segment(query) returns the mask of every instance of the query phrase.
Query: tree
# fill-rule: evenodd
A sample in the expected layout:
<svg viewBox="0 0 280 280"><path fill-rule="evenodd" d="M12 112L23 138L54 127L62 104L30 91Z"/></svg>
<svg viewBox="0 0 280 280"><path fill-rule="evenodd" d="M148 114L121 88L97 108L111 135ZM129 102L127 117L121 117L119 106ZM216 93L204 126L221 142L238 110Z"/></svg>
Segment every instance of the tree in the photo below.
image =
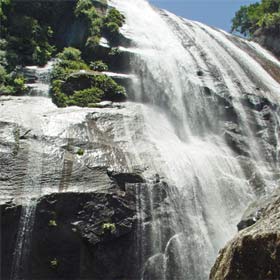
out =
<svg viewBox="0 0 280 280"><path fill-rule="evenodd" d="M243 6L236 12L235 16L232 21L232 25L231 32L235 32L240 33L246 36L253 36L254 32L259 29L264 29L268 30L272 32L279 32L280 28L280 0L262 0L262 2L249 5L250 6Z"/></svg>

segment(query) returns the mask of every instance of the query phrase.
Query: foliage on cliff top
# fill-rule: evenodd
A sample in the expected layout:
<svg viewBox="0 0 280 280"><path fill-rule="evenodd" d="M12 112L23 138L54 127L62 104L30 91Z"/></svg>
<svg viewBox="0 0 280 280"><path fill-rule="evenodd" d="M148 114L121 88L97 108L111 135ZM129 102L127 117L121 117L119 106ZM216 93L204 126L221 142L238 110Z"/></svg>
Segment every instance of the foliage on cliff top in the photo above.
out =
<svg viewBox="0 0 280 280"><path fill-rule="evenodd" d="M103 100L122 101L126 98L126 93L124 88L116 83L113 79L101 73L104 69L108 69L107 65L100 61L93 62L90 64L97 67L92 71L90 68L81 57L81 53L79 50L72 48L65 48L63 52L57 55L59 60L59 61L55 66L52 73L51 92L53 101L57 106L62 107L70 106L91 107L95 104Z"/></svg>
<svg viewBox="0 0 280 280"><path fill-rule="evenodd" d="M280 0L262 0L261 3L257 3L247 6L243 6L236 12L235 16L232 21L232 27L231 31L240 33L246 36L253 36L254 32L261 28L264 31L270 32L274 34L280 34Z"/></svg>
<svg viewBox="0 0 280 280"><path fill-rule="evenodd" d="M119 28L124 24L124 17L114 8L105 13L108 8L105 1L80 0L68 1L28 1L2 0L0 3L0 32L1 36L0 45L0 94L10 94L15 93L22 94L26 91L24 87L20 88L15 78L20 78L14 73L17 65L43 65L59 51L66 47L72 46L80 49L80 56L89 63L94 59L101 36L104 36L113 44L119 34ZM75 70L88 69L84 62L70 58L62 60L67 64L59 69L65 71L75 68ZM83 31L81 37L77 36L70 36L71 26L81 26ZM101 8L96 3L102 3Z"/></svg>

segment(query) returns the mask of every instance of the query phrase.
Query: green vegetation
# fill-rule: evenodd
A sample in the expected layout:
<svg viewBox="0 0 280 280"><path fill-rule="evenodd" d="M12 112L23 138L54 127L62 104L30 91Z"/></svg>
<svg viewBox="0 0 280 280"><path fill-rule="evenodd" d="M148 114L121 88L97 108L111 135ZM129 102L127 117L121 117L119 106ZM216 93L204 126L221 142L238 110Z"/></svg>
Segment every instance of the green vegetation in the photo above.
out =
<svg viewBox="0 0 280 280"><path fill-rule="evenodd" d="M48 226L53 227L57 227L57 223L56 220L50 220L49 219Z"/></svg>
<svg viewBox="0 0 280 280"><path fill-rule="evenodd" d="M100 60L92 62L90 64L90 69L96 71L100 71L100 72L104 71L108 71L109 70L108 65L103 62Z"/></svg>
<svg viewBox="0 0 280 280"><path fill-rule="evenodd" d="M105 223L102 225L103 233L108 232L112 233L111 234L115 232L116 230L116 225L113 223Z"/></svg>
<svg viewBox="0 0 280 280"><path fill-rule="evenodd" d="M103 33L112 40L115 41L118 36L120 27L122 27L125 21L125 20L124 16L116 9L114 8L110 10L109 9L108 15L104 18Z"/></svg>
<svg viewBox="0 0 280 280"><path fill-rule="evenodd" d="M1 0L0 5L0 31L1 35L0 44L0 94L10 95L14 94L18 95L27 93L24 77L19 75L17 66L34 65L44 66L49 59L56 56L58 60L52 74L52 96L54 103L60 107L71 106L91 106L103 100L122 101L125 97L125 90L110 78L100 72L109 70L109 66L98 59L99 43L103 35L112 45L112 55L115 54L114 47L120 36L119 29L124 24L125 18L119 11L114 8L109 9L105 1L100 2L104 9L95 7L96 3L91 0L57 1L29 1ZM70 35L74 32L70 27L75 25L80 27L76 34ZM66 18L62 23L61 18ZM72 80L75 84L71 85Z"/></svg>
<svg viewBox="0 0 280 280"><path fill-rule="evenodd" d="M58 258L53 258L55 259L50 260L50 264L51 268L53 268L54 269L58 267L59 263L57 259Z"/></svg>
<svg viewBox="0 0 280 280"><path fill-rule="evenodd" d="M125 99L126 95L125 89L119 85L111 78L97 71L102 71L109 68L101 61L91 62L89 67L84 60L82 60L80 51L73 48L65 48L63 52L57 55L60 60L55 66L52 73L52 94L53 102L60 107L73 106L88 107L103 100L122 101ZM89 68L93 68L93 71Z"/></svg>
<svg viewBox="0 0 280 280"><path fill-rule="evenodd" d="M77 155L82 156L84 155L84 150L81 148L79 148L77 152Z"/></svg>
<svg viewBox="0 0 280 280"><path fill-rule="evenodd" d="M254 32L255 32L259 29L278 35L279 35L280 31L280 0L262 0L261 3L252 4L248 6L241 6L240 10L236 14L232 22L232 32L237 32L242 34L246 36L253 36Z"/></svg>

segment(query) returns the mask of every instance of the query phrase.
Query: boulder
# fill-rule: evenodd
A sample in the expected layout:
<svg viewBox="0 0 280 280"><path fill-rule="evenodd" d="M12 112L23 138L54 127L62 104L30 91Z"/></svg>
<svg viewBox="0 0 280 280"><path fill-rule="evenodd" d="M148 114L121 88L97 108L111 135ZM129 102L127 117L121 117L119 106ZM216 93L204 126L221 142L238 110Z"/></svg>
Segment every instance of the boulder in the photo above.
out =
<svg viewBox="0 0 280 280"><path fill-rule="evenodd" d="M211 270L210 279L213 280L233 280L237 279L248 280L280 279L280 200L279 189L270 197L260 202L256 203L249 208L248 212L239 224L239 229L243 228L235 238L227 244L225 248L221 250L215 264Z"/></svg>

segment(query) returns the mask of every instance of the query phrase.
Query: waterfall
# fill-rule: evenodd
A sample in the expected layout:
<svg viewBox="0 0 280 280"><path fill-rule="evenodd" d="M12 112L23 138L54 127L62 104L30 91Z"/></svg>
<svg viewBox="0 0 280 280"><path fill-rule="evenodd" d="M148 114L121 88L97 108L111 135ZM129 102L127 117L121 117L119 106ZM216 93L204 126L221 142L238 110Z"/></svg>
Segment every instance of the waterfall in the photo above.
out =
<svg viewBox="0 0 280 280"><path fill-rule="evenodd" d="M34 96L42 96L47 97L49 96L50 84L50 76L53 66L55 62L54 60L50 60L44 67L32 66L26 66L23 71L24 75L28 78L28 83L26 84L29 89L29 95Z"/></svg>
<svg viewBox="0 0 280 280"><path fill-rule="evenodd" d="M280 62L257 44L230 35L223 31L178 17L168 12L154 8L145 0L109 0L109 4L115 7L125 15L126 22L120 31L127 40L119 51L127 52L131 71L124 73L103 72L113 78L127 82L130 101L120 104L111 103L107 108L57 108L49 98L50 76L54 61L49 62L45 67L29 66L22 70L28 81L29 96L0 97L1 137L1 202L5 203L11 200L22 207L14 249L10 280L30 280L30 263L34 264L32 252L32 231L37 222L38 200L52 193L59 193L67 198L68 192L116 195L111 193L114 182L107 171L123 173L140 173L146 180L131 185L136 212L131 223L136 223L129 234L137 236L136 256L139 280L206 280L219 251L236 233L236 226L249 203L272 192L280 181L279 163L280 149L280 92L279 77L273 74L273 69L280 71ZM79 273L91 273L92 258L91 249L96 250L95 243L81 248L87 272L83 272L83 262ZM48 267L51 273L49 261L57 257L50 254L41 264L40 269ZM125 182L117 196L130 195ZM80 219L80 209L76 217L71 217L75 223ZM74 235L72 222L67 224ZM134 266L134 256L127 255L125 260L131 257ZM83 148L83 156L76 152ZM67 257L68 251L64 255L61 265ZM64 230L59 237L64 239Z"/></svg>
<svg viewBox="0 0 280 280"><path fill-rule="evenodd" d="M28 279L29 272L28 270L32 236L32 232L34 224L37 200L42 195L41 190L41 179L43 166L44 150L44 145L34 139L31 143L27 144L26 151L28 151L26 162L26 172L22 182L22 188L16 195L14 202L22 206L18 228L18 232L16 240L11 271L11 280ZM25 76L36 77L32 84L26 84L30 89L30 95L48 97L50 85L50 75L52 68L53 62L51 61L44 67L31 66L24 69ZM43 130L43 126L36 115L33 116L29 110L28 121L30 127L38 132ZM18 139L20 136L19 127L16 132ZM19 118L23 117L19 111ZM31 130L24 133L27 135Z"/></svg>
<svg viewBox="0 0 280 280"><path fill-rule="evenodd" d="M142 110L148 139L152 142L160 157L151 159L151 163L169 182L169 214L165 208L160 210L148 205L148 194L139 194L138 211L145 213L148 207L153 215L149 226L144 219L139 235L141 249L142 279L206 279L217 255L218 251L236 232L236 225L248 203L259 195L267 193L276 187L275 175L277 171L279 152L279 144L274 148L269 148L265 141L270 136L277 144L279 140L279 110L272 113L276 131L269 132L264 121L260 116L260 111L248 110L248 102L252 102L256 106L264 100L278 104L280 100L280 86L250 54L240 48L233 37L221 31L196 22L185 20L165 11L154 8L146 0L113 0L109 2L126 16L126 24L122 29L123 35L131 40L131 47L121 49L132 54L132 74L140 78L134 84L133 93L134 101L144 103ZM256 55L279 68L279 63L264 50L246 42ZM230 143L229 136L238 135L240 145L244 142L243 156L238 155ZM257 133L255 126L265 127L262 131ZM258 133L263 133L267 136L259 137ZM246 44L239 39L239 44Z"/></svg>

